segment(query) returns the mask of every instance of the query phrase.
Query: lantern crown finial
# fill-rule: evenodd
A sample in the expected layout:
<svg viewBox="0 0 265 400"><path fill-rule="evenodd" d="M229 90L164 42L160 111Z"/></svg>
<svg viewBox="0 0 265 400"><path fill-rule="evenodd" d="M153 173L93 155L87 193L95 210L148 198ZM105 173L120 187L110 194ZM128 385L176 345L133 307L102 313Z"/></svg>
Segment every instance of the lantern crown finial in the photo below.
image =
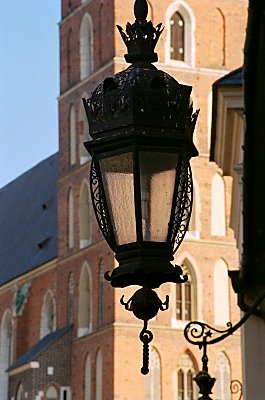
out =
<svg viewBox="0 0 265 400"><path fill-rule="evenodd" d="M155 47L160 36L163 31L162 25L161 23L154 27L152 22L147 20L148 9L148 5L146 0L136 0L134 7L134 12L136 20L133 24L127 23L125 32L121 26L117 25L117 27L125 44L127 48L128 52L125 56L126 61L133 64L138 63L152 63L157 61L158 59L157 53L154 52Z"/></svg>

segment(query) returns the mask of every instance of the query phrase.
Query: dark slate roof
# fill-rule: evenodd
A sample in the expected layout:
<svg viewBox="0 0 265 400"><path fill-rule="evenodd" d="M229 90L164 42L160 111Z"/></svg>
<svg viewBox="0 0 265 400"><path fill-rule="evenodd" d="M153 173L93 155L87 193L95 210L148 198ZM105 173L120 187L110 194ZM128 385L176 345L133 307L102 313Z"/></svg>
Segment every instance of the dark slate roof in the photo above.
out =
<svg viewBox="0 0 265 400"><path fill-rule="evenodd" d="M30 349L20 357L9 367L7 371L9 371L15 369L32 361L36 361L37 357L47 349L54 343L62 336L72 328L72 325L68 325L66 326L61 328L47 335L37 343Z"/></svg>
<svg viewBox="0 0 265 400"><path fill-rule="evenodd" d="M56 186L58 171L58 154L56 153L43 161L7 185L0 189L0 285L5 283L53 259L57 256L57 190Z"/></svg>
<svg viewBox="0 0 265 400"><path fill-rule="evenodd" d="M214 82L214 86L241 86L243 83L243 71L242 67L241 67L237 69L233 71L232 71L226 75Z"/></svg>

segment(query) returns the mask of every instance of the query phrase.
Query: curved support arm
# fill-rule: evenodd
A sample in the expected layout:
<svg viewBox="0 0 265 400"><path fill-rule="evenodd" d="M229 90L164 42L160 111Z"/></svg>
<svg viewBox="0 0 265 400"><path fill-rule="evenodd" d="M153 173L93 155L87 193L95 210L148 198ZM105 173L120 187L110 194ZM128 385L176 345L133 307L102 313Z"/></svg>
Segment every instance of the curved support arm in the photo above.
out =
<svg viewBox="0 0 265 400"><path fill-rule="evenodd" d="M220 330L213 327L205 323L197 321L192 321L186 325L184 331L184 335L187 341L192 344L199 346L201 348L206 345L217 343L221 341L227 337L231 335L244 324L247 320L254 312L262 302L265 298L265 291L261 293L261 294L245 314L241 320L233 326L230 321L227 324L228 329L224 330ZM210 338L214 335L219 335L211 339Z"/></svg>

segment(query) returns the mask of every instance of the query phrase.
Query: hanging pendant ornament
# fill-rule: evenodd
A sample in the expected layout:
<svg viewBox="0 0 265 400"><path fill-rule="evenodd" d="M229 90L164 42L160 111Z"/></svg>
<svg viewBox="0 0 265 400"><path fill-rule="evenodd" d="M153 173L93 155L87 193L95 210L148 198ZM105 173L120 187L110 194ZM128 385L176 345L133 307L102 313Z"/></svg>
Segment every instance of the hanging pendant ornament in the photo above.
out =
<svg viewBox="0 0 265 400"><path fill-rule="evenodd" d="M161 301L155 291L147 287L145 287L136 291L132 297L126 302L124 301L124 297L123 295L120 301L127 311L132 311L135 316L139 319L144 320L144 326L139 336L143 344L143 365L140 372L144 375L148 374L149 370L149 343L153 340L153 336L152 332L148 330L148 321L156 316L159 310L164 311L169 308L169 296L166 296L165 302Z"/></svg>

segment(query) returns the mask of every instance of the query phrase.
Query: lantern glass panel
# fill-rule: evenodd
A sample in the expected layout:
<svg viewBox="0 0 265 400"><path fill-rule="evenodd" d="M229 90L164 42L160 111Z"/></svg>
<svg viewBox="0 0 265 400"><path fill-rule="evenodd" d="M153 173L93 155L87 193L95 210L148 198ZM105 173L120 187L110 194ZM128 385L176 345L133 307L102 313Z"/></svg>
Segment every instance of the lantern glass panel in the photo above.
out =
<svg viewBox="0 0 265 400"><path fill-rule="evenodd" d="M110 215L112 222L117 244L120 245L133 242L136 242L136 225L135 216L134 193L133 159L133 153L129 152L124 154L120 154L102 159L99 159L104 189Z"/></svg>
<svg viewBox="0 0 265 400"><path fill-rule="evenodd" d="M178 160L178 155L174 153L169 153L140 151L140 175L141 197L142 222L143 236L144 241L166 242L167 238L172 206Z"/></svg>

